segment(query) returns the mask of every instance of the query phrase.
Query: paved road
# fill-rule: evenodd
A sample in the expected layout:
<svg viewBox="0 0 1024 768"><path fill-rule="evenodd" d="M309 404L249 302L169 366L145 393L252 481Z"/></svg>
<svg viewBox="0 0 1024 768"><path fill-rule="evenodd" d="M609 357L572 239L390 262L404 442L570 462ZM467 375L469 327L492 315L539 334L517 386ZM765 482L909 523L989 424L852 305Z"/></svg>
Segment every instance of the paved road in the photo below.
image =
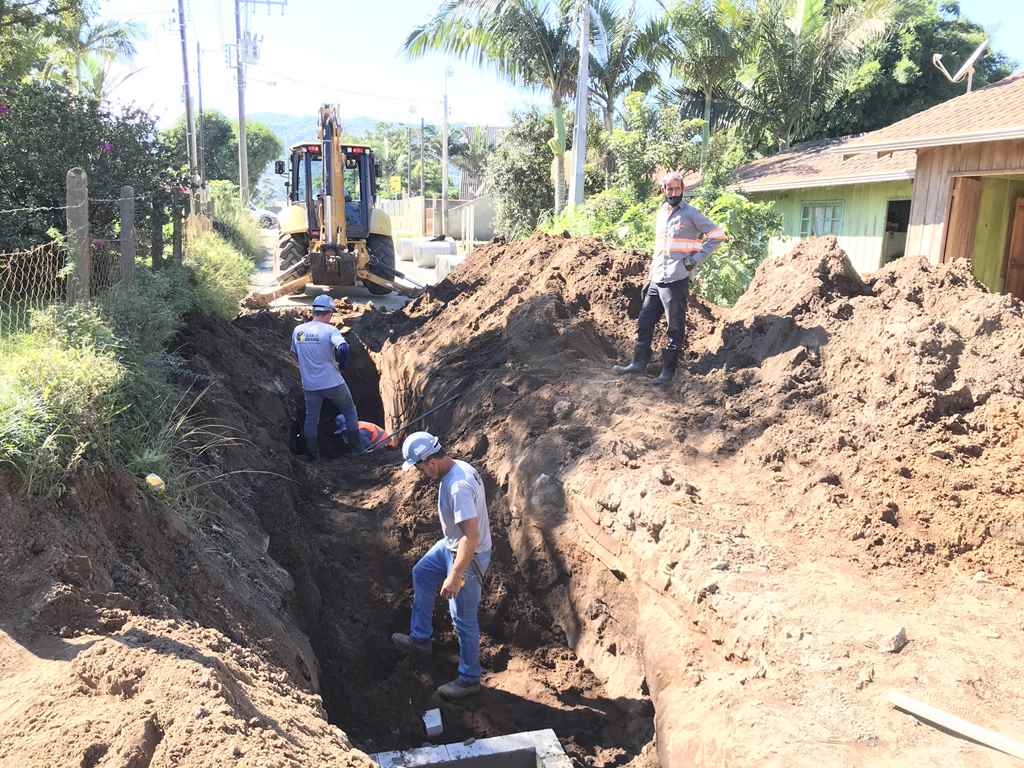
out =
<svg viewBox="0 0 1024 768"><path fill-rule="evenodd" d="M375 306L391 311L402 308L410 299L397 293L381 296L372 295L362 284L340 289L334 295L347 298L355 304L366 304L372 301ZM262 288L273 284L273 252L277 245L278 235L275 229L265 230L265 253L263 258L257 265L257 270L252 279L252 288ZM409 276L413 280L423 285L432 285L439 282L434 268L423 268L414 266L411 262L400 262L397 266L398 270ZM270 304L271 308L302 306L310 306L313 298L304 294L281 297Z"/></svg>

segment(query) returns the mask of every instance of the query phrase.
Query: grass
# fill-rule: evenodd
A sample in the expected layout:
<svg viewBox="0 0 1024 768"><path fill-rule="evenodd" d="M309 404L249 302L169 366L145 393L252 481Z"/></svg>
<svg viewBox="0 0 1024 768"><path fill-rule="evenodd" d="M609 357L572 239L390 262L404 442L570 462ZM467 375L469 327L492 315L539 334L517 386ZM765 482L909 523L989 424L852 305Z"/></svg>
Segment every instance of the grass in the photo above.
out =
<svg viewBox="0 0 1024 768"><path fill-rule="evenodd" d="M28 327L5 336L0 368L0 466L15 470L29 494L61 495L75 474L99 466L121 466L140 476L153 471L165 480L169 499L184 506L194 506L196 489L212 485L221 477L210 454L241 442L227 427L200 418L195 407L203 395L177 383L183 362L166 351L188 312L196 309L231 318L237 314L239 300L247 292L251 262L215 234L207 234L189 243L187 267L153 272L139 268L133 285L109 291L89 306L56 305L31 312Z"/></svg>
<svg viewBox="0 0 1024 768"><path fill-rule="evenodd" d="M209 183L209 192L214 211L213 220L215 231L235 249L252 261L260 260L264 250L263 233L249 211L242 206L238 186L228 181L214 180Z"/></svg>

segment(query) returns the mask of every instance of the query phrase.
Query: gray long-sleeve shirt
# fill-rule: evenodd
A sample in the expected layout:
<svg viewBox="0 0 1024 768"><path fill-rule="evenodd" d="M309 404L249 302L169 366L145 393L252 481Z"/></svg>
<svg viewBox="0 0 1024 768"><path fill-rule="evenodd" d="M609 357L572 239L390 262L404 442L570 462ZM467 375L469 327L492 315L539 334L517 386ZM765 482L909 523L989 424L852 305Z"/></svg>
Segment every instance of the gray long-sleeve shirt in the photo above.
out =
<svg viewBox="0 0 1024 768"><path fill-rule="evenodd" d="M649 280L655 283L669 283L679 281L689 277L691 271L713 252L725 239L724 231L695 208L684 202L674 207L666 202L659 209L656 221L656 239ZM686 261L692 262L691 267L687 268Z"/></svg>

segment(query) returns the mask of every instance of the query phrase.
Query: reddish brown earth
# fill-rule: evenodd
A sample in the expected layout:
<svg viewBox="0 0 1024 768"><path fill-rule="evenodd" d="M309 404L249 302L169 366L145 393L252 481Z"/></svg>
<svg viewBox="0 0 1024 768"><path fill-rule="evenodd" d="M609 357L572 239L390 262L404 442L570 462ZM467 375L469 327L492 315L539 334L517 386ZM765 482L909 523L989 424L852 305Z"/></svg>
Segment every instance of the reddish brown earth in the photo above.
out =
<svg viewBox="0 0 1024 768"><path fill-rule="evenodd" d="M396 315L345 307L339 318L357 342L349 375L362 414L398 423L458 395L426 421L453 453L480 467L487 483L496 547L482 616L486 690L472 704L445 708L446 740L552 726L577 763L596 766L783 765L1009 765L1009 758L925 726L886 705L883 693L893 687L1017 738L1024 705L1017 683L1024 554L1021 493L1024 399L1024 320L1020 303L979 289L962 263L937 268L906 259L861 282L832 238L814 241L762 266L749 292L730 310L691 304L688 365L669 394L609 372L631 346L646 258L592 241L539 237L481 248L457 273ZM179 343L184 377L207 389L198 409L246 439L207 456L211 473L233 472L180 508L144 492L137 478L100 468L79 478L63 500L25 500L10 475L0 480L0 766L366 765L362 752L420 745L420 718L435 685L453 675L455 645L442 605L436 613L442 647L425 666L398 657L384 640L408 621L410 565L438 536L433 486L399 470L397 451L356 459L342 455L313 472L290 456L285 442L300 394L286 339L297 318L261 312L228 324L195 317ZM885 652L884 640L902 626L910 643L898 653Z"/></svg>
<svg viewBox="0 0 1024 768"><path fill-rule="evenodd" d="M645 260L586 241L536 237L524 242L484 247L445 283L392 321L396 337L377 353L383 402L391 420L462 392L459 401L428 421L457 455L471 457L485 470L508 510L506 536L530 592L542 596L570 646L605 685L608 696L636 700L649 690L657 712L657 747L661 765L829 765L1004 764L1000 755L921 727L884 704L884 690L894 687L997 729L1016 731L1024 705L1016 686L1024 544L1021 503L1024 393L1024 322L1021 304L977 287L963 262L937 268L907 258L862 283L833 239L816 240L764 265L738 307L723 312L698 305L689 314L691 360L672 392L663 396L641 380L616 378L608 365L629 348ZM885 653L878 644L904 626L911 643L898 654Z"/></svg>

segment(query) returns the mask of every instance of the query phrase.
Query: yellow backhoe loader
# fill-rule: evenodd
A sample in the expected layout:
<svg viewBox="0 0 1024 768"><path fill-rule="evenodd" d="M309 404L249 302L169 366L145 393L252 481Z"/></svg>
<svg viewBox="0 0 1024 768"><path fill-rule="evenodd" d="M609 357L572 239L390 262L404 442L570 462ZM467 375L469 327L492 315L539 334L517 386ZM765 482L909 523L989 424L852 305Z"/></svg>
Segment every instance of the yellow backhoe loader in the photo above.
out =
<svg viewBox="0 0 1024 768"><path fill-rule="evenodd" d="M277 272L275 285L258 291L250 297L250 304L265 305L282 296L307 290L306 285L329 291L336 286L354 286L359 280L372 294L383 295L396 291L408 296L418 296L423 287L396 271L390 217L376 206L378 169L371 147L343 143L335 107L325 104L319 111L317 140L292 145L288 166L281 159L274 164L277 174L291 174L287 184L289 204L279 215L280 235L275 267Z"/></svg>

